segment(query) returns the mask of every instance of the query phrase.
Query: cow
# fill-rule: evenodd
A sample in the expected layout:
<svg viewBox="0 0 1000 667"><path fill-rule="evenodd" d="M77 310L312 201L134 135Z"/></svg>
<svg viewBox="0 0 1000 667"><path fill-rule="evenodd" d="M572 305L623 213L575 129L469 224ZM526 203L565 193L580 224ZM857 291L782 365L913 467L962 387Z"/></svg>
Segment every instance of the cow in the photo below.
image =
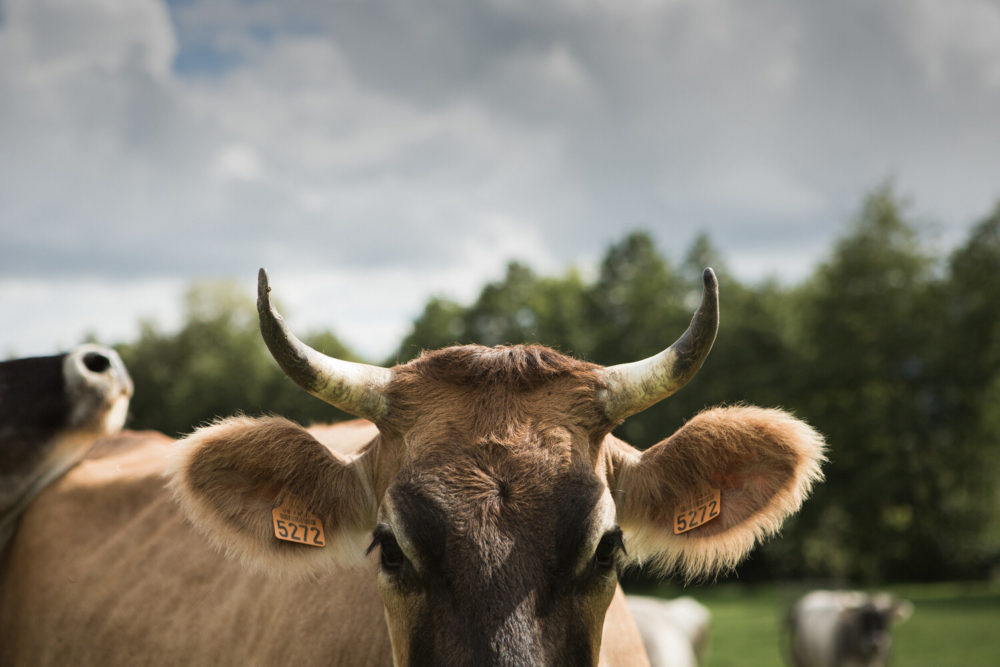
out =
<svg viewBox="0 0 1000 667"><path fill-rule="evenodd" d="M651 667L698 667L704 657L707 646L711 612L689 595L669 600L639 595L626 595L626 601L643 641Z"/></svg>
<svg viewBox="0 0 1000 667"><path fill-rule="evenodd" d="M892 626L909 618L913 610L913 604L886 593L871 594L857 591L837 591L817 590L806 594L791 607L787 621L791 663L796 667L882 667L888 663L892 644L890 632Z"/></svg>
<svg viewBox="0 0 1000 667"><path fill-rule="evenodd" d="M606 367L570 358L543 346L458 346L425 353L408 363L385 368L328 357L297 339L271 304L268 276L262 269L258 281L258 309L264 341L283 371L307 391L364 421L307 429L277 416L235 416L204 426L176 444L157 434L125 434L106 456L86 460L31 504L0 578L0 663L165 664L517 665L648 665L617 579L619 567L640 561L690 579L735 566L757 541L777 531L821 477L823 438L807 424L782 411L741 405L703 411L668 438L642 453L611 434L618 423L680 389L702 367L718 327L718 286L713 271L705 271L702 303L685 332L672 346L645 360ZM169 495L161 486L166 469Z"/></svg>
<svg viewBox="0 0 1000 667"><path fill-rule="evenodd" d="M132 381L117 352L98 345L84 344L65 354L0 361L0 550L9 539L24 509L44 488L78 461L98 438L119 431L124 424L133 390Z"/></svg>

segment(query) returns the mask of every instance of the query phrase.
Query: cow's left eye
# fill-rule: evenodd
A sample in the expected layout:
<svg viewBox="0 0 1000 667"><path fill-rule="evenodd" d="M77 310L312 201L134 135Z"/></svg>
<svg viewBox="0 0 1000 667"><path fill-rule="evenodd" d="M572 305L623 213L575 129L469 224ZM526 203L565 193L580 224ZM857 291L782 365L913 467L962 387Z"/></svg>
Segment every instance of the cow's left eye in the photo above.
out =
<svg viewBox="0 0 1000 667"><path fill-rule="evenodd" d="M600 569L610 569L616 564L616 554L620 551L624 554L626 553L623 541L621 528L617 527L605 533L599 542L595 551L594 558L594 565Z"/></svg>

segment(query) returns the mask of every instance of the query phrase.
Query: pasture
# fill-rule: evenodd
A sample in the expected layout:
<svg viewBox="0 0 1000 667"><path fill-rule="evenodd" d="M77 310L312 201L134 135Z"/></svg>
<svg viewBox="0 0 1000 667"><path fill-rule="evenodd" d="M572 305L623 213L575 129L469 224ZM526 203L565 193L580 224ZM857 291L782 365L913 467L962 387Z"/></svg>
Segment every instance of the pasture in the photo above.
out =
<svg viewBox="0 0 1000 667"><path fill-rule="evenodd" d="M894 667L995 667L1000 664L1000 582L969 582L897 585L865 589L887 591L914 602L915 608L913 616L894 630ZM683 588L665 585L653 590L635 591L669 597L689 594L712 610L712 624L706 667L763 667L784 665L784 636L781 622L788 607L806 589L796 584L776 585L724 584Z"/></svg>

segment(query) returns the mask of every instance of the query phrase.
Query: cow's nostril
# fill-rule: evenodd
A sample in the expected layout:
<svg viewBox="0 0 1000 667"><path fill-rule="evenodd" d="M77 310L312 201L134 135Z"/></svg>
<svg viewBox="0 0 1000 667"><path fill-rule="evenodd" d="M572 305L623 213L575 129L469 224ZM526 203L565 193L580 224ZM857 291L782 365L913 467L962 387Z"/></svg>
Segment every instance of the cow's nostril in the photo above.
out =
<svg viewBox="0 0 1000 667"><path fill-rule="evenodd" d="M106 356L100 353L94 352L90 352L83 356L83 365L89 370L96 373L102 373L112 366L110 359Z"/></svg>

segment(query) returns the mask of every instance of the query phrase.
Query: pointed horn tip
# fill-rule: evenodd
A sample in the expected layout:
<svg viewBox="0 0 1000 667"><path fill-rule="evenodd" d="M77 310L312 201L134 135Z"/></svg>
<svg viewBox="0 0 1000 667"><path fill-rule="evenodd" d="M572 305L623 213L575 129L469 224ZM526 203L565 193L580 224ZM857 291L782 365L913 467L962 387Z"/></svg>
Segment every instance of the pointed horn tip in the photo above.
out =
<svg viewBox="0 0 1000 667"><path fill-rule="evenodd" d="M258 309L265 304L269 304L269 294L271 290L269 283L268 274L264 268L260 268L258 274Z"/></svg>
<svg viewBox="0 0 1000 667"><path fill-rule="evenodd" d="M718 287L718 281L715 273L712 268L708 267L703 271L703 278L704 286L707 291L717 291Z"/></svg>

